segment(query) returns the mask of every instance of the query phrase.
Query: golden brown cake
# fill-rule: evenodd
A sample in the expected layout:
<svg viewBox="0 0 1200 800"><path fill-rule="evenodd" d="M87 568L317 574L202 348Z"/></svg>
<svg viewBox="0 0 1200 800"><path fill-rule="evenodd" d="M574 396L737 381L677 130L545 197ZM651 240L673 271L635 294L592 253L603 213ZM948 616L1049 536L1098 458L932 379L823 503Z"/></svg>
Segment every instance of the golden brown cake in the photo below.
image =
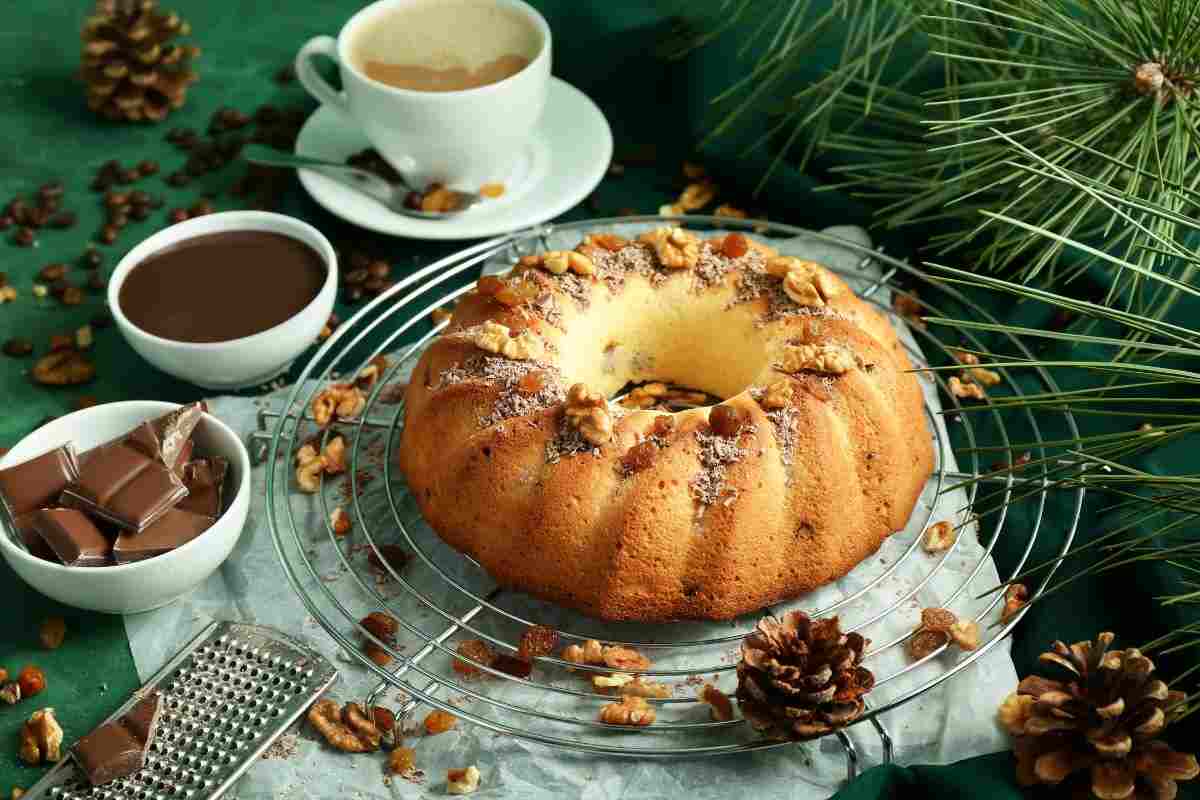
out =
<svg viewBox="0 0 1200 800"><path fill-rule="evenodd" d="M706 241L680 228L661 228L629 242L611 234L588 235L577 249L526 257L505 278L487 277L459 303L447 328L422 355L409 383L399 464L426 520L446 542L478 561L500 584L609 620L726 619L806 592L844 575L905 524L932 468L932 446L917 381L890 322L823 266L783 255L738 233ZM668 413L650 408L663 393L661 384L645 384L620 404L606 400L628 383L670 381L726 398L722 404Z"/></svg>

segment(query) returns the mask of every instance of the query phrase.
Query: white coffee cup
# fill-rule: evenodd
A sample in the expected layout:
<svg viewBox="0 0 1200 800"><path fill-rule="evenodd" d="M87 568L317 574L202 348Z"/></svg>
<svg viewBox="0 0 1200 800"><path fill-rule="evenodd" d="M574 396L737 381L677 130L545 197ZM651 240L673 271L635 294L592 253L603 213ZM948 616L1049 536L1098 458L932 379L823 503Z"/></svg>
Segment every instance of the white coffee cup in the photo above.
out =
<svg viewBox="0 0 1200 800"><path fill-rule="evenodd" d="M398 10L430 0L378 0L351 17L336 38L318 35L302 46L294 62L300 83L320 102L337 110L362 130L374 148L399 171L414 189L440 183L459 190L476 191L486 183L502 183L511 189L521 178L529 142L545 103L551 64L551 32L543 16L522 0L479 0L508 10L527 21L540 40L540 47L523 69L503 80L474 88L448 92L420 91L395 87L368 78L356 62L354 50L359 34ZM338 63L343 89L337 92L317 73L312 58L324 54ZM396 52L390 57L401 62L405 54Z"/></svg>

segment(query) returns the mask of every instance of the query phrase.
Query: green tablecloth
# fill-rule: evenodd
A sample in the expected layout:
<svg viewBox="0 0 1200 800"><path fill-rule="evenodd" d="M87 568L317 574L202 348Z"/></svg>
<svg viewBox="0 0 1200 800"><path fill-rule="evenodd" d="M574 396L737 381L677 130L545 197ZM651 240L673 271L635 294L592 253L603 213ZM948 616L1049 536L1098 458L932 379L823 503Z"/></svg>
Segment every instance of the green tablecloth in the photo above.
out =
<svg viewBox="0 0 1200 800"><path fill-rule="evenodd" d="M360 3L351 0L317 3L181 0L177 9L193 24L193 40L203 48L200 83L190 92L188 106L157 127L98 123L83 106L81 86L74 77L86 3L37 3L10 10L1 28L6 46L0 52L0 100L6 110L0 165L0 200L60 179L67 185L66 206L78 212L81 224L67 231L44 231L32 250L0 242L1 268L21 294L17 302L0 306L0 340L24 335L43 353L51 335L73 331L103 309L103 296L95 291L74 309L30 296L35 273L46 263L75 260L94 236L102 217L99 196L86 189L98 165L114 157L128 164L147 158L160 160L164 172L140 185L168 203L147 222L133 223L116 245L104 247L107 272L125 250L165 223L166 210L212 192L218 210L240 207L228 190L240 168L235 165L183 189L169 188L161 178L181 165L183 157L163 140L169 127L187 126L203 130L212 111L226 105L249 111L262 104L313 106L298 85L279 86L271 79L307 37L333 32ZM623 179L606 181L587 205L571 210L566 218L580 218L632 208L648 213L674 197L679 166L705 124L704 98L733 70L732 49L719 46L681 63L662 64L651 55L665 23L651 4L632 0L536 0L556 34L554 72L590 94L609 116L619 153L656 151L657 164L631 167ZM25 586L4 566L0 566L0 665L14 672L27 662L44 667L50 687L36 704L55 706L71 740L119 705L137 682L120 619L60 609ZM46 416L64 413L83 395L103 401L150 398L184 401L202 397L202 390L159 373L135 356L113 329L98 331L93 356L99 370L95 382L77 389L53 390L34 385L27 374L33 360L0 357L0 447L12 445ZM1167 625L1151 599L1170 578L1154 566L1109 575L1104 582L1083 581L1036 609L1016 633L1013 652L1020 672L1028 671L1042 646L1055 638L1077 640L1111 626L1129 643L1144 641ZM881 768L870 771L842 794L860 800L916 789L939 796L997 797L1016 796L1008 754L997 754L946 767ZM317 207L293 179L281 210L313 222L340 245L386 255L397 267L397 275L457 247L386 238L355 229ZM864 209L838 196L810 194L814 180L784 169L759 202L775 220L811 227L868 220ZM15 757L17 728L34 703L0 708L0 797L13 785L32 785L41 771L19 765ZM755 164L718 150L704 158L725 188L751 186L758 174ZM36 636L39 621L63 613L70 628L65 646L53 653L40 650ZM1044 538L1047 553L1066 523L1053 517ZM996 550L1002 569L1020 554L1015 543ZM1094 532L1093 499L1080 534ZM812 67L817 70L832 55L815 52ZM1178 741L1196 740L1194 725ZM338 306L344 319L353 309Z"/></svg>

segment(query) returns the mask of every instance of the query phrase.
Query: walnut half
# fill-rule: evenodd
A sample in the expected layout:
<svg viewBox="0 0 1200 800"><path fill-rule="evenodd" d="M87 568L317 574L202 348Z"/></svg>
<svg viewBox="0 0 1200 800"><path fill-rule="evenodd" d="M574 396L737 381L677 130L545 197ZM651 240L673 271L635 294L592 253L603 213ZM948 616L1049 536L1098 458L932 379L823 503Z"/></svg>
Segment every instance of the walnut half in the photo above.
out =
<svg viewBox="0 0 1200 800"><path fill-rule="evenodd" d="M625 695L620 702L606 705L600 710L599 719L603 723L619 725L648 726L654 722L656 717L655 710L641 697Z"/></svg>
<svg viewBox="0 0 1200 800"><path fill-rule="evenodd" d="M515 337L507 326L488 320L475 331L472 341L478 348L516 360L538 360L544 355L545 349L542 340L530 331L525 330Z"/></svg>
<svg viewBox="0 0 1200 800"><path fill-rule="evenodd" d="M588 389L585 384L577 383L569 389L566 400L565 413L570 424L579 430L581 436L590 443L597 446L603 445L611 439L613 432L612 418L606 400L603 396Z"/></svg>
<svg viewBox="0 0 1200 800"><path fill-rule="evenodd" d="M53 708L44 708L33 713L21 728L19 738L19 758L28 765L58 762L61 757L61 746L63 739L63 732L55 717Z"/></svg>
<svg viewBox="0 0 1200 800"><path fill-rule="evenodd" d="M832 344L801 344L785 346L778 367L786 373L795 373L803 371L810 371L824 374L839 375L848 372L857 366L857 361L852 351L840 345Z"/></svg>
<svg viewBox="0 0 1200 800"><path fill-rule="evenodd" d="M701 242L697 236L679 227L673 226L659 228L642 234L638 237L638 241L652 246L661 264L671 269L690 269L695 267L700 258Z"/></svg>

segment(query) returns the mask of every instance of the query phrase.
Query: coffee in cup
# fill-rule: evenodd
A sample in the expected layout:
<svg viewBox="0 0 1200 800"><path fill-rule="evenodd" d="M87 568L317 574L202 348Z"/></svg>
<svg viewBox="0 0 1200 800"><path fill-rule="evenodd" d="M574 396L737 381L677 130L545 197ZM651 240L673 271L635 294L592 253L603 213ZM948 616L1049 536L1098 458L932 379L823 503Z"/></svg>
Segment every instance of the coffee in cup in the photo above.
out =
<svg viewBox="0 0 1200 800"><path fill-rule="evenodd" d="M545 103L549 79L551 39L548 25L538 12L521 0L381 0L365 8L348 21L336 39L316 36L302 47L296 58L297 75L308 91L361 129L374 148L414 187L420 189L435 183L472 192L489 183L517 187L527 169L531 139ZM343 89L336 92L317 72L310 59L319 53L338 61Z"/></svg>

